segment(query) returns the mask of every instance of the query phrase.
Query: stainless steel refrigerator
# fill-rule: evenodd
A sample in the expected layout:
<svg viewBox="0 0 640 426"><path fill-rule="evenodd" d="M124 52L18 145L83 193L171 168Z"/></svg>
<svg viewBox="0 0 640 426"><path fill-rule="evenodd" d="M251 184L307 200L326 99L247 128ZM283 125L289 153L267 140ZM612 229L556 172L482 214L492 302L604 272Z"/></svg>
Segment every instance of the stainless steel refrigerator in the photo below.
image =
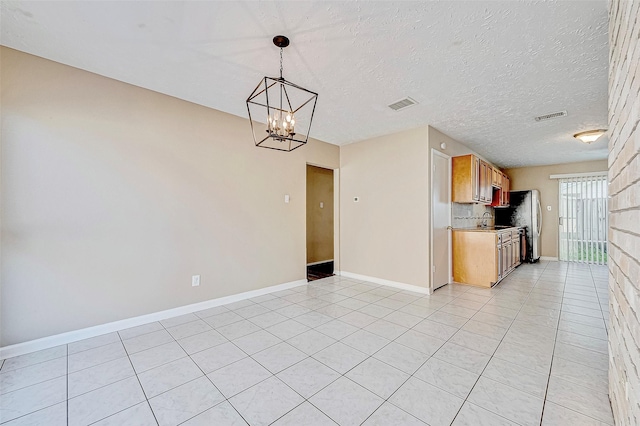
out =
<svg viewBox="0 0 640 426"><path fill-rule="evenodd" d="M540 202L540 195L538 190L529 190L525 191L510 191L510 206L508 207L495 209L495 226L516 226L525 228L525 232L524 243L526 246L525 254L523 260L530 263L538 261L540 257L541 247L541 242L542 212Z"/></svg>

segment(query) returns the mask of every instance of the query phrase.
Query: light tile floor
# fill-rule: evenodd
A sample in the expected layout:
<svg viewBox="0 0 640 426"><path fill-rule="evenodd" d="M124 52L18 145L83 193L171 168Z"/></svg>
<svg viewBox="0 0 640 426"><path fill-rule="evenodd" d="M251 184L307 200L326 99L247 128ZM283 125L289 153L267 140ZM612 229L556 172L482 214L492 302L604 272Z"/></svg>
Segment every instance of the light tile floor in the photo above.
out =
<svg viewBox="0 0 640 426"><path fill-rule="evenodd" d="M613 424L607 391L607 349L608 297L606 268L555 262L546 262L521 266L493 290L451 284L428 296L334 276L291 289L2 361L0 372L0 423L7 426L42 425L246 425L488 425L590 425Z"/></svg>

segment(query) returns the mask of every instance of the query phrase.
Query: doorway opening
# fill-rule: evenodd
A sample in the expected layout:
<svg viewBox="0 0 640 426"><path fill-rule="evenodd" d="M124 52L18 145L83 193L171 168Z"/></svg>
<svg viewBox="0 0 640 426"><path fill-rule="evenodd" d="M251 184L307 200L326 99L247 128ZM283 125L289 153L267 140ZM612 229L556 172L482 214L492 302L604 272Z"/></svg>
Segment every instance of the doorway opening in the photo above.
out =
<svg viewBox="0 0 640 426"><path fill-rule="evenodd" d="M452 256L451 249L451 211L452 207L451 200L451 157L432 148L431 163L432 178L431 184L431 273L430 288L431 292L447 284L452 282L451 261Z"/></svg>
<svg viewBox="0 0 640 426"><path fill-rule="evenodd" d="M306 241L307 263L307 280L312 281L334 275L334 170L307 165L306 196Z"/></svg>
<svg viewBox="0 0 640 426"><path fill-rule="evenodd" d="M608 254L608 238L607 175L598 175L596 176L579 176L559 179L559 260L603 265L607 264Z"/></svg>

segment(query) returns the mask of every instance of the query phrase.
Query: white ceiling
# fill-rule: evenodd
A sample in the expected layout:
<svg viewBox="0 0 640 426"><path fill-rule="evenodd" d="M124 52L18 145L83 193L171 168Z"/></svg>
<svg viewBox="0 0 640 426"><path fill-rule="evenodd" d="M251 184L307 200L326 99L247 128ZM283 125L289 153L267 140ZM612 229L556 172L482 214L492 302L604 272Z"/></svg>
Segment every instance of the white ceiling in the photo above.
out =
<svg viewBox="0 0 640 426"><path fill-rule="evenodd" d="M575 132L607 127L607 1L438 1L314 1L290 2L225 1L193 2L130 1L52 2L1 1L1 44L12 48L240 116L247 117L245 100L262 77L278 75L278 50L270 41L276 33L289 36L293 44L285 50L284 78L320 93L311 135L325 141L341 145L407 129L430 125L466 144L499 166L512 167L607 158L606 136L589 146L571 138ZM406 96L414 98L419 104L398 113L386 106ZM537 123L532 117L565 109L568 117Z"/></svg>

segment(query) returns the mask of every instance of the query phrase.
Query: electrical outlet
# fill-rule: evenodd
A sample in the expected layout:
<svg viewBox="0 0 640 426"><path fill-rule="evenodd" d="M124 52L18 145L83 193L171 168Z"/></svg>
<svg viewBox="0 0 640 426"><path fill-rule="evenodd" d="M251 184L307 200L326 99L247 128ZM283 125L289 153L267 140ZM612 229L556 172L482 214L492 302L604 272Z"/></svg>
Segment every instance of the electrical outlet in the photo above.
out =
<svg viewBox="0 0 640 426"><path fill-rule="evenodd" d="M196 275L192 276L192 286L199 286L200 284L200 275Z"/></svg>

